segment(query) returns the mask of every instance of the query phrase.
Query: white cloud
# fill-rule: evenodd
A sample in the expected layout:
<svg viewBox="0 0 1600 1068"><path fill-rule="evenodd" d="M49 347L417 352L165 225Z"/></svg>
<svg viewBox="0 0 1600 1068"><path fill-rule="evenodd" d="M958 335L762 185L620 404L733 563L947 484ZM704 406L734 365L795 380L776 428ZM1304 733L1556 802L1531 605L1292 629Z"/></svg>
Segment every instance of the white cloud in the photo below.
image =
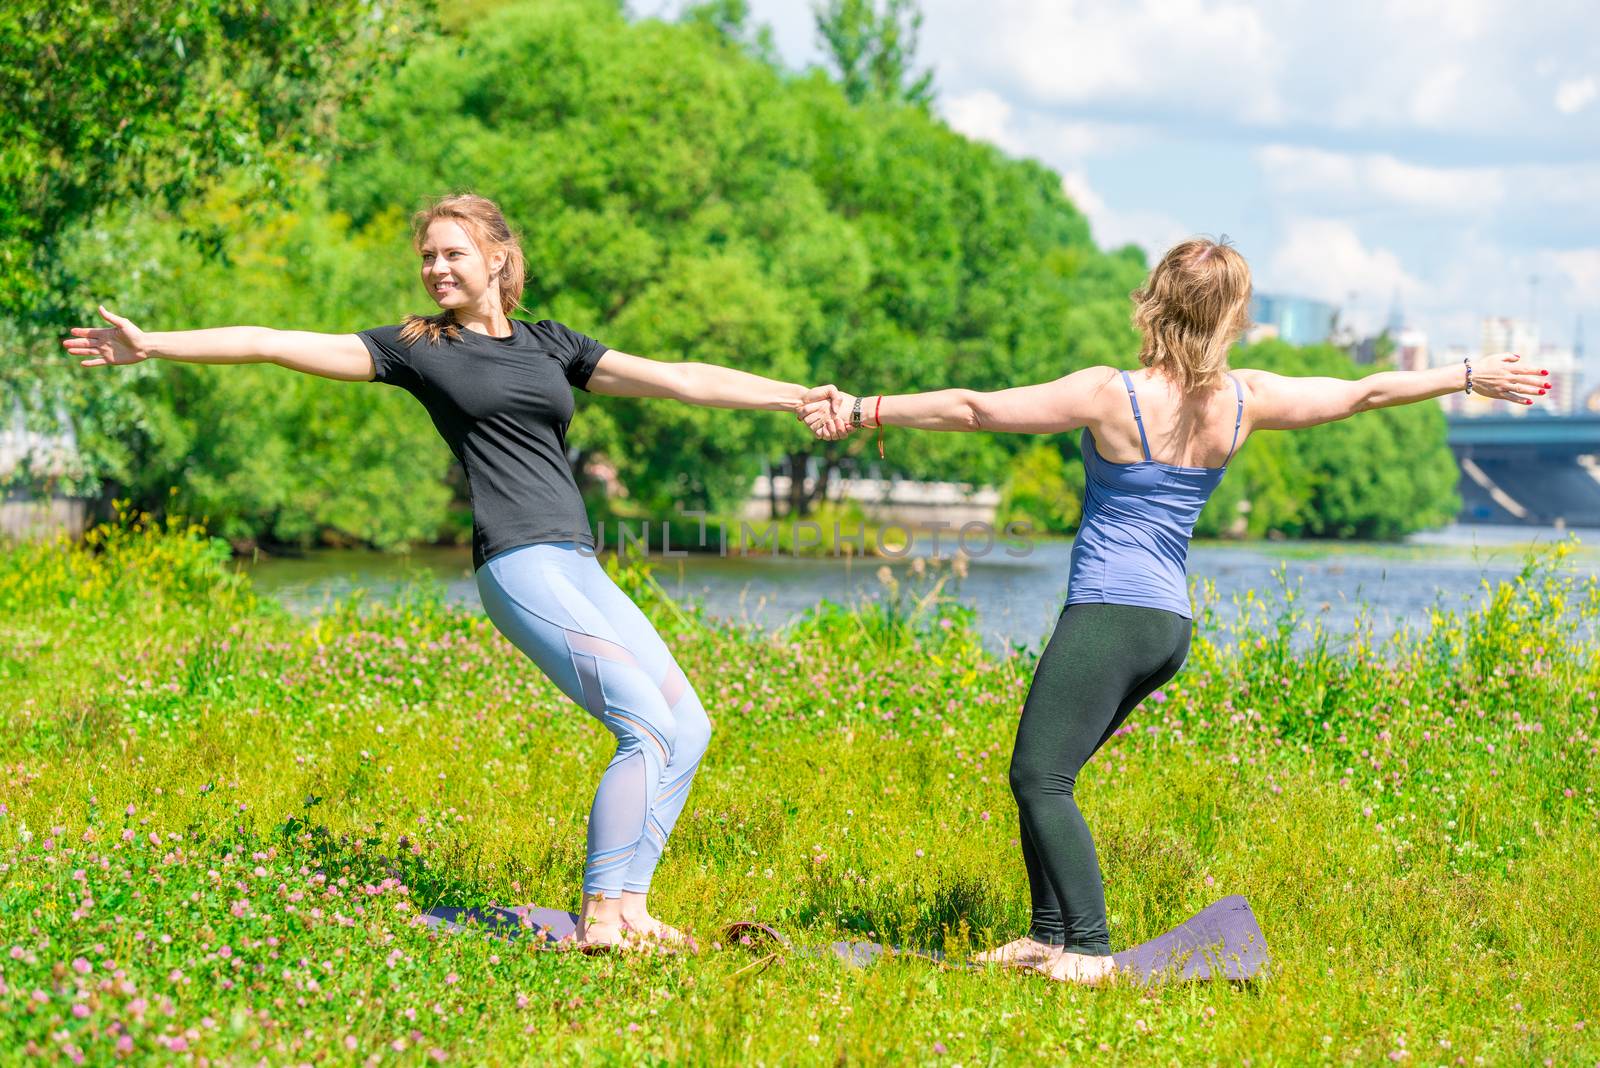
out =
<svg viewBox="0 0 1600 1068"><path fill-rule="evenodd" d="M1072 171L1063 175L1062 181L1063 191L1074 204L1092 221L1098 217L1104 217L1107 212L1107 208L1103 199L1090 185L1085 175L1080 171Z"/></svg>
<svg viewBox="0 0 1600 1068"><path fill-rule="evenodd" d="M1026 121L1022 126L1023 134L1031 144L1042 147L1041 159L1077 159L1129 148L1149 141L1148 132L1130 127L1091 122L1068 122L1049 119Z"/></svg>
<svg viewBox="0 0 1600 1068"><path fill-rule="evenodd" d="M1274 191L1293 193L1310 192L1347 194L1359 190L1363 185L1360 165L1355 157L1349 154L1290 145L1273 144L1257 149L1254 154L1256 161Z"/></svg>
<svg viewBox="0 0 1600 1068"><path fill-rule="evenodd" d="M1585 77L1580 79L1573 79L1562 82L1557 88L1554 100L1557 110L1564 115L1571 115L1581 110L1593 102L1600 93L1600 86L1594 77Z"/></svg>
<svg viewBox="0 0 1600 1068"><path fill-rule="evenodd" d="M1592 301L1594 294L1600 294L1600 247L1575 250L1556 251L1548 254L1551 261L1566 277L1567 282L1576 294L1589 294Z"/></svg>
<svg viewBox="0 0 1600 1068"><path fill-rule="evenodd" d="M1264 292L1280 292L1311 297L1348 308L1355 305L1355 326L1371 330L1380 324L1380 313L1374 310L1396 294L1404 302L1425 294L1425 286L1405 269L1397 255L1387 249L1367 247L1350 224L1334 219L1295 218L1286 225L1284 239L1264 269L1258 272L1258 288Z"/></svg>
<svg viewBox="0 0 1600 1068"><path fill-rule="evenodd" d="M1260 128L1510 135L1529 141L1556 134L1600 148L1600 127L1576 132L1563 119L1599 99L1600 36L1590 31L1591 14L1580 0L1529 4L1498 0L1348 0L1339 4L1314 4L1299 0L993 0L924 0L919 58L933 67L940 90L957 98L983 89L999 94L1022 112L1073 110L1075 119L1116 117L1150 123L1198 119ZM773 25L786 56L796 65L820 61L809 4L786 0L751 0L754 18Z"/></svg>
<svg viewBox="0 0 1600 1068"><path fill-rule="evenodd" d="M1369 186L1380 197L1418 207L1429 206L1437 209L1477 211L1492 206L1504 197L1504 184L1500 173L1488 168L1445 168L1416 165L1387 155L1371 155L1364 159Z"/></svg>
<svg viewBox="0 0 1600 1068"><path fill-rule="evenodd" d="M1345 304L1356 293L1355 323L1381 326L1398 288L1410 322L1428 329L1437 344L1476 344L1482 315L1527 315L1535 305L1529 278L1538 276L1537 310L1548 336L1566 337L1580 312L1600 337L1600 125L1600 40L1584 0L1513 4L1510 0L1348 0L1340 5L1283 0L920 0L925 13L918 58L934 68L941 112L954 128L1014 155L1036 157L1055 169L1105 247L1133 240L1155 255L1191 229L1225 228L1249 253L1263 291L1295 291ZM751 0L755 18L775 23L785 55L796 65L818 61L808 5L788 0Z"/></svg>
<svg viewBox="0 0 1600 1068"><path fill-rule="evenodd" d="M1465 68L1459 64L1446 64L1427 72L1411 89L1409 96L1409 115L1417 125L1430 126L1447 122L1461 110L1467 99L1465 91L1467 84Z"/></svg>
<svg viewBox="0 0 1600 1068"><path fill-rule="evenodd" d="M1031 99L1041 104L1140 103L1179 99L1268 122L1280 111L1272 87L1280 53L1261 16L1249 5L1212 0L1139 0L1134 4L1089 0L996 0L981 7L969 6L959 15L942 4L928 16L968 23L968 40L978 42L987 75L1014 83Z"/></svg>
<svg viewBox="0 0 1600 1068"><path fill-rule="evenodd" d="M939 85L957 94L990 87L1022 109L1071 110L1079 117L1133 116L1155 123L1196 118L1250 127L1513 134L1530 140L1558 129L1551 93L1564 106L1579 110L1600 95L1579 73L1556 88L1557 72L1587 72L1600 64L1600 37L1588 31L1589 14L1578 3L1514 4L1506 0L1348 0L1340 5L1248 0L989 0L925 0L921 55L933 65ZM777 0L754 0L758 10L785 6ZM1600 145L1600 129L1579 135Z"/></svg>
<svg viewBox="0 0 1600 1068"><path fill-rule="evenodd" d="M1398 290L1408 325L1425 327L1435 348L1451 344L1478 345L1485 316L1535 317L1546 340L1569 341L1574 318L1586 307L1594 308L1594 294L1600 291L1600 247L1570 250L1521 248L1466 231L1450 241L1427 270L1419 272L1407 267L1403 278L1393 278L1381 251L1355 243L1373 259L1369 264L1348 252L1329 255L1329 268L1342 261L1354 265L1343 277L1384 279L1389 285L1350 286L1358 294L1356 323L1374 329L1381 325ZM1337 288L1329 284L1319 296L1331 300ZM1537 295L1530 280L1538 278Z"/></svg>
<svg viewBox="0 0 1600 1068"><path fill-rule="evenodd" d="M1510 169L1510 181L1514 194L1519 198L1536 200L1544 204L1569 209L1577 208L1593 216L1600 204L1600 159L1584 163L1558 166L1535 166Z"/></svg>
<svg viewBox="0 0 1600 1068"><path fill-rule="evenodd" d="M1386 154L1351 154L1287 145L1269 145L1257 150L1255 157L1269 186L1279 194L1306 195L1342 201L1369 201L1375 199L1428 210L1448 212L1476 212L1495 206L1505 197L1505 169L1477 167L1446 168L1417 165Z"/></svg>
<svg viewBox="0 0 1600 1068"><path fill-rule="evenodd" d="M1382 153L1348 153L1274 143L1255 150L1254 157L1269 190L1279 199L1295 204L1299 211L1361 212L1379 206L1396 206L1407 210L1447 216L1456 215L1475 222L1490 212L1516 213L1520 219L1561 207L1567 226L1584 226L1600 220L1600 161L1559 164L1511 164L1487 166L1434 166L1415 163Z"/></svg>
<svg viewBox="0 0 1600 1068"><path fill-rule="evenodd" d="M1092 235L1101 247L1113 248L1132 243L1144 249L1149 259L1155 260L1168 248L1193 233L1178 220L1159 212L1144 211L1124 212L1112 209L1092 186L1082 169L1064 172L1062 183L1064 193L1089 220Z"/></svg>
<svg viewBox="0 0 1600 1068"><path fill-rule="evenodd" d="M1138 139L1126 130L1100 124L1060 122L1034 115L1020 116L1006 99L987 89L946 98L941 105L946 120L958 133L990 143L1014 155L1039 157L1062 174L1062 191L1087 218L1094 238L1104 247L1116 247L1133 242L1154 256L1189 233L1176 219L1158 212L1122 212L1112 209L1090 183L1083 160L1112 146L1127 147Z"/></svg>
<svg viewBox="0 0 1600 1068"><path fill-rule="evenodd" d="M1392 20L1430 27L1436 38L1450 39L1452 43L1462 43L1484 38L1508 12L1508 4L1503 0L1385 0L1380 9ZM1369 3L1365 6L1370 10L1374 5Z"/></svg>
<svg viewBox="0 0 1600 1068"><path fill-rule="evenodd" d="M1014 110L1011 104L992 90L982 89L973 92L951 97L941 103L946 120L952 128L970 138L985 141L1011 154L1021 154L1025 148L1011 127Z"/></svg>
<svg viewBox="0 0 1600 1068"><path fill-rule="evenodd" d="M1063 121L1031 111L1020 112L1005 98L990 89L979 89L968 93L954 94L940 100L939 105L945 119L953 129L969 137L990 143L1013 155L1039 158L1058 168L1069 166L1087 157L1134 146L1149 140L1146 132L1128 126L1101 122Z"/></svg>

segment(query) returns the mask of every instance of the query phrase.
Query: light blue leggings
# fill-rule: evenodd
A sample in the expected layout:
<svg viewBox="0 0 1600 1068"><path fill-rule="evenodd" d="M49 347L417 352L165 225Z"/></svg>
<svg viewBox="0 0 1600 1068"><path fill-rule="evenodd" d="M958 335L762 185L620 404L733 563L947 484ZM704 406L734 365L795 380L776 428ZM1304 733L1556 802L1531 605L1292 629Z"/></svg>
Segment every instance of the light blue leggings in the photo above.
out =
<svg viewBox="0 0 1600 1068"><path fill-rule="evenodd" d="M618 737L617 749L597 788L588 826L584 892L617 899L623 890L646 893L666 842L685 803L695 772L709 741L711 725L698 696L646 616L612 581L595 556L570 541L519 547L494 556L475 572L483 607L497 628L576 702Z"/></svg>

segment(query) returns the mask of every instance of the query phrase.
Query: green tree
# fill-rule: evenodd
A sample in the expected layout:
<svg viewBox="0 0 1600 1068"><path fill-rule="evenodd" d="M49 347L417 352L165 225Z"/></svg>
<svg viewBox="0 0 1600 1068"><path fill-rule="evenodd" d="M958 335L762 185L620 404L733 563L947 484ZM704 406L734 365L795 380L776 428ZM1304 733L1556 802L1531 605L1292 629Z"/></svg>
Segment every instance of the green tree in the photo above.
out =
<svg viewBox="0 0 1600 1068"><path fill-rule="evenodd" d="M1228 476L1221 481L1196 523L1196 535L1203 537L1242 537L1259 538L1274 534L1297 535L1304 530L1310 502L1311 480L1297 450L1296 435L1264 432L1254 434L1231 462Z"/></svg>
<svg viewBox="0 0 1600 1068"><path fill-rule="evenodd" d="M850 101L858 104L870 98L903 102L926 108L933 101L933 72L913 73L917 41L923 18L915 0L877 0L821 0L812 7L819 43L826 49L841 87Z"/></svg>
<svg viewBox="0 0 1600 1068"><path fill-rule="evenodd" d="M49 409L53 397L69 405L90 456L112 451L110 439L139 418L123 392L103 379L78 374L60 358L53 339L94 304L81 279L67 268L70 244L99 238L91 228L103 207L142 200L172 209L227 174L234 194L250 204L274 200L306 157L323 147L338 105L396 55L417 23L418 6L362 0L281 0L274 2L23 0L0 8L0 327L9 337L13 357L0 366L0 386ZM188 224L189 233L214 250L222 243L218 228L202 220ZM84 489L91 487L100 471L90 468Z"/></svg>
<svg viewBox="0 0 1600 1068"><path fill-rule="evenodd" d="M329 172L330 205L377 245L402 239L403 217L423 192L468 187L497 198L522 236L532 269L525 301L533 315L560 318L620 349L662 358L700 358L802 382L833 380L856 390L915 390L959 384L985 388L1056 378L1096 359L1125 358L1133 346L1125 296L1145 272L1138 249L1101 254L1052 171L958 136L922 108L874 97L856 105L820 71L792 78L752 53L738 5L709 5L676 24L626 21L609 2L508 5L493 20L419 50L402 71L346 117L349 145ZM873 448L864 437L818 444L793 420L614 398L586 399L572 436L586 457L605 454L637 498L653 505L725 508L737 503L765 459L831 470ZM889 434L889 466L904 474L998 483L1028 438L984 435L921 435L915 439ZM814 501L822 482L798 489L789 506L803 513ZM1065 438L1054 445L1073 457L1077 446Z"/></svg>
<svg viewBox="0 0 1600 1068"><path fill-rule="evenodd" d="M997 524L1002 525L1026 521L1035 532L1061 534L1073 532L1081 519L1084 477L1081 464L1067 462L1059 448L1048 442L1036 442L1013 458L997 511Z"/></svg>
<svg viewBox="0 0 1600 1068"><path fill-rule="evenodd" d="M357 383L336 383L271 367L158 363L119 369L78 370L118 393L137 414L98 458L112 489L148 508L208 519L212 530L240 547L255 542L307 546L320 542L390 546L439 538L448 520L450 454L412 399L395 390ZM121 282L119 309L144 326L184 329L231 323L263 323L286 329L351 330L400 318L416 283L404 268L409 251L400 219L369 233L352 233L346 221L325 211L313 193L302 193L289 208L260 218L220 191L194 204L228 234L220 255L209 255L178 237L171 219L143 211L108 216L103 241L76 246L68 266L83 278Z"/></svg>
<svg viewBox="0 0 1600 1068"><path fill-rule="evenodd" d="M245 172L184 209L218 228L217 257L175 239L179 223L147 201L101 215L64 245L63 268L159 328L247 321L322 330L357 330L431 308L417 283L405 218L425 195L468 187L500 201L529 255L528 314L561 319L617 348L663 359L702 359L799 382L833 381L858 394L1049 382L1090 364L1133 365L1138 346L1126 298L1148 269L1141 249L1099 250L1054 172L957 135L923 107L871 93L855 101L820 69L792 75L762 56L740 0L713 0L675 22L627 20L612 0L524 0L496 5L452 6L452 34L427 43L338 117L342 140L325 165L304 169L279 210L250 212L254 180ZM108 473L150 507L177 484L184 510L207 515L231 536L306 543L322 538L387 545L432 537L451 522L452 462L414 402L394 391L298 379L273 369L140 368L94 378L105 405L125 405L125 418L92 447ZM1352 420L1351 427L1253 440L1201 522L1207 532L1382 536L1449 517L1454 474L1437 414L1421 407ZM622 398L582 397L572 437L582 461L604 454L635 498L661 513L676 504L725 510L739 503L764 462L879 464L872 435L819 444L792 418ZM904 475L1010 486L1010 502L1057 513L1042 526L1071 526L1069 491L1081 481L1076 435L911 434L889 429L883 466ZM1292 373L1356 373L1342 353L1262 344L1239 351L1240 362ZM815 500L817 484L797 490L789 506L803 513ZM1397 454L1412 468L1411 486L1390 485L1398 469Z"/></svg>
<svg viewBox="0 0 1600 1068"><path fill-rule="evenodd" d="M1229 501L1249 500L1248 532L1259 535L1273 530L1293 536L1387 539L1447 523L1460 508L1454 487L1459 473L1446 441L1443 409L1434 404L1428 403L1379 410L1327 425L1283 435L1267 432L1253 436L1240 454L1241 496L1219 494L1202 524L1208 531L1226 533L1230 530ZM1237 349L1234 364L1289 374L1354 378L1373 371L1355 364L1344 352L1330 344L1297 348L1275 339Z"/></svg>
<svg viewBox="0 0 1600 1068"><path fill-rule="evenodd" d="M752 24L748 0L704 0L685 8L681 20L686 24L710 28L767 65L776 66L779 61L778 50L770 26Z"/></svg>

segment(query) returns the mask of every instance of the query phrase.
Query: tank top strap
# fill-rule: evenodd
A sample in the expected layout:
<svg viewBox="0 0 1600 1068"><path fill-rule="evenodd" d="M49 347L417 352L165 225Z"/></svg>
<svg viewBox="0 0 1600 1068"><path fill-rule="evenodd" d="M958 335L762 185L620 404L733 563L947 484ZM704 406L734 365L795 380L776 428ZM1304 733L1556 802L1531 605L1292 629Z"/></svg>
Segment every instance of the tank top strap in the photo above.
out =
<svg viewBox="0 0 1600 1068"><path fill-rule="evenodd" d="M1126 370L1120 372L1130 399L1132 411L1140 437L1144 459L1151 462L1152 458L1139 406L1131 378Z"/></svg>
<svg viewBox="0 0 1600 1068"><path fill-rule="evenodd" d="M1231 371L1228 375L1234 386L1237 398L1236 421L1232 440L1229 452L1223 466L1226 467L1237 447L1239 433L1242 425L1242 414L1244 401L1241 384L1235 375Z"/></svg>

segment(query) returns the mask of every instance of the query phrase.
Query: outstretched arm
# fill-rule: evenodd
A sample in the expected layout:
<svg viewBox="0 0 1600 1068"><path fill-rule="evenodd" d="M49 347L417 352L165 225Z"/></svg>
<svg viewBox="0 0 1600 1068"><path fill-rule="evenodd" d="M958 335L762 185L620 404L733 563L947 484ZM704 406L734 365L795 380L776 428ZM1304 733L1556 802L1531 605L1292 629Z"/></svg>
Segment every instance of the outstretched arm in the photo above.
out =
<svg viewBox="0 0 1600 1068"><path fill-rule="evenodd" d="M586 387L589 392L617 396L666 398L703 406L734 409L798 411L807 388L796 384L783 382L739 370L706 363L657 361L609 349L598 361Z"/></svg>
<svg viewBox="0 0 1600 1068"><path fill-rule="evenodd" d="M1081 427L1091 419L1101 389L1116 375L1114 369L1101 366L1084 369L1051 382L987 392L956 388L915 394L862 397L862 427L885 425L945 431L993 431L1038 434L1060 433ZM835 398L810 401L800 414L814 431L831 419L848 418L857 398L840 392Z"/></svg>
<svg viewBox="0 0 1600 1068"><path fill-rule="evenodd" d="M110 326L101 328L74 327L69 338L63 339L63 347L85 367L122 366L157 357L180 362L213 364L272 363L294 370L333 379L351 381L369 381L375 373L371 356L357 335L275 330L263 327L241 326L170 332L144 332L127 319L101 306L99 312Z"/></svg>
<svg viewBox="0 0 1600 1068"><path fill-rule="evenodd" d="M1441 366L1423 371L1394 371L1377 373L1355 380L1318 377L1291 377L1258 370L1242 370L1237 373L1250 389L1251 422L1254 428L1268 430L1298 429L1341 420L1360 412L1438 398L1464 389L1466 366ZM1527 406L1549 389L1549 378L1546 370L1523 367L1515 354L1504 353L1472 360L1473 393Z"/></svg>

